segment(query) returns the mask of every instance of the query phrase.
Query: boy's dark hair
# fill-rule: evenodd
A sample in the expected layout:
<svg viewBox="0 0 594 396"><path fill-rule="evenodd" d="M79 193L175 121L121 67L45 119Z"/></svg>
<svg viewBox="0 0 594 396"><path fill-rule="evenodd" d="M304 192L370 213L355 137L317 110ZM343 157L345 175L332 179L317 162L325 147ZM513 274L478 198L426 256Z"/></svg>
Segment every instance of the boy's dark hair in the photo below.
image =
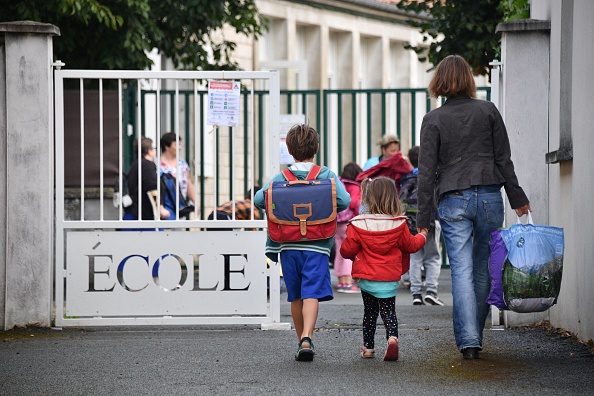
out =
<svg viewBox="0 0 594 396"><path fill-rule="evenodd" d="M295 160L300 161L306 160L314 157L317 153L319 149L319 138L318 134L314 128L304 124L297 124L290 129L286 137L286 142L288 150Z"/></svg>
<svg viewBox="0 0 594 396"><path fill-rule="evenodd" d="M177 141L181 142L182 138L181 136L177 137L175 133L171 132L167 132L161 136L160 143L161 148L161 152L164 152L166 148L170 147L173 143Z"/></svg>
<svg viewBox="0 0 594 396"><path fill-rule="evenodd" d="M342 174L340 176L341 178L351 180L356 180L356 178L362 171L362 169L359 165L354 162L349 162L344 166Z"/></svg>
<svg viewBox="0 0 594 396"><path fill-rule="evenodd" d="M410 149L408 153L408 157L411 163L414 168L418 168L419 152L420 148L419 146L415 146L411 148Z"/></svg>
<svg viewBox="0 0 594 396"><path fill-rule="evenodd" d="M244 197L244 199L251 199L251 195L252 189L248 189L245 194ZM254 193L262 189L261 188L261 187L257 185L253 187L253 189Z"/></svg>

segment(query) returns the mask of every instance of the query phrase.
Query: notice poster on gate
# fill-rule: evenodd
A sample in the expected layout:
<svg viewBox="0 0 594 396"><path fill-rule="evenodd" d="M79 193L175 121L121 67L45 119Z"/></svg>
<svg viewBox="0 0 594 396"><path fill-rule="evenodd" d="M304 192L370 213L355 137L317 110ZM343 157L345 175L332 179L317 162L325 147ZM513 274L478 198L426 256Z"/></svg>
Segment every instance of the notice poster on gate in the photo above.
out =
<svg viewBox="0 0 594 396"><path fill-rule="evenodd" d="M240 89L241 85L239 81L208 80L208 101L207 124L215 126L238 126L239 120L240 98Z"/></svg>
<svg viewBox="0 0 594 396"><path fill-rule="evenodd" d="M293 157L289 154L288 149L286 143L286 136L289 131L294 125L306 123L306 116L303 114L281 114L280 117L280 164L293 164L295 161Z"/></svg>

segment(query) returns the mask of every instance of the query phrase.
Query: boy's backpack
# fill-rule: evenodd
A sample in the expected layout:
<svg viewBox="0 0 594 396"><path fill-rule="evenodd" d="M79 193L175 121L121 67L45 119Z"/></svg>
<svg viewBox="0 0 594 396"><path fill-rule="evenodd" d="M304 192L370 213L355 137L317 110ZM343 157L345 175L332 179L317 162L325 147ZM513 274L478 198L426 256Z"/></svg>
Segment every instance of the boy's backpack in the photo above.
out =
<svg viewBox="0 0 594 396"><path fill-rule="evenodd" d="M408 217L407 224L412 235L416 235L418 232L417 227L418 197L417 199L418 189L418 176L412 173L403 177L401 181L399 197L405 211L404 215Z"/></svg>
<svg viewBox="0 0 594 396"><path fill-rule="evenodd" d="M332 237L336 231L336 187L334 179L316 179L322 169L319 165L314 165L308 174L305 180L298 180L290 170L286 168L282 173L287 181L271 182L265 193L265 203L268 226L268 231L270 239L276 242L295 242L325 239Z"/></svg>

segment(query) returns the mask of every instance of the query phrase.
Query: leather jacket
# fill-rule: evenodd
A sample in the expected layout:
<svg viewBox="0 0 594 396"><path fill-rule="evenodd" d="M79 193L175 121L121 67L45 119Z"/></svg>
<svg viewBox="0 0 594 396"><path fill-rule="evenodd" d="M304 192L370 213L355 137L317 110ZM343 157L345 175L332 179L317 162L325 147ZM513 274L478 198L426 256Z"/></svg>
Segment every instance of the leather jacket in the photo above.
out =
<svg viewBox="0 0 594 396"><path fill-rule="evenodd" d="M420 139L418 209L417 225L421 228L429 228L432 203L446 192L466 189L473 186L500 185L504 187L512 208L518 208L530 202L518 182L511 157L510 143L502 117L493 103L468 97L454 97L448 99L444 105L426 114L422 122Z"/></svg>

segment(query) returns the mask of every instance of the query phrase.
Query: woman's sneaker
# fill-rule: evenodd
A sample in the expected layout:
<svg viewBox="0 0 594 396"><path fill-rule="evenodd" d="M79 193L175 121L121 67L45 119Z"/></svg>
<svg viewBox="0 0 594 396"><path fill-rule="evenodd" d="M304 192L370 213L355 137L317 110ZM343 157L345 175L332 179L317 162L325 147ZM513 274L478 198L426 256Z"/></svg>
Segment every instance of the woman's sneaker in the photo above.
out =
<svg viewBox="0 0 594 396"><path fill-rule="evenodd" d="M384 361L394 361L398 360L399 354L399 345L398 340L396 337L392 336L393 337L390 337L387 344L387 348L384 357Z"/></svg>
<svg viewBox="0 0 594 396"><path fill-rule="evenodd" d="M435 305L444 306L444 304L438 297L436 293L432 292L428 291L430 292L427 292L424 299L425 299L425 302L430 303L428 304Z"/></svg>

